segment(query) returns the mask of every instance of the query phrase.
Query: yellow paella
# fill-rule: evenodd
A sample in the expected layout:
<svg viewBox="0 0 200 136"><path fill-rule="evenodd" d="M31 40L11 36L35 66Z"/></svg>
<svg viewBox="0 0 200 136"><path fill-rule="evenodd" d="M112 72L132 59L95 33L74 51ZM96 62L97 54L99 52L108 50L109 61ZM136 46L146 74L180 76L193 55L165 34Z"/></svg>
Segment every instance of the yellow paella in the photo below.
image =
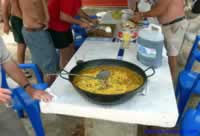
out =
<svg viewBox="0 0 200 136"><path fill-rule="evenodd" d="M126 93L134 90L141 86L144 82L144 80L142 76L135 72L127 68L120 66L111 66L103 65L98 67L85 69L78 74L85 75L96 77L96 75L100 72L104 70L109 71L110 73L109 77L105 80L97 80L85 77L82 77L78 76L74 77L72 81L74 85L75 85L81 89L86 91L89 92L97 94L111 95L120 94Z"/></svg>

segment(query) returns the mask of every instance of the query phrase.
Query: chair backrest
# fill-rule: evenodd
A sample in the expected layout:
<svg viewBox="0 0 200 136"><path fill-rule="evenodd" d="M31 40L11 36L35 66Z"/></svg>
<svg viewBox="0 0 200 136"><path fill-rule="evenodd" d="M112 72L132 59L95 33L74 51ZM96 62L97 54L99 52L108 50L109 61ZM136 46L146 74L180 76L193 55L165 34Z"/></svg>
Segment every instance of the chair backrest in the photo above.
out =
<svg viewBox="0 0 200 136"><path fill-rule="evenodd" d="M32 69L35 75L36 79L38 83L39 84L43 84L44 83L43 79L39 70L35 64L19 64L19 66L18 64L19 68L24 69ZM5 70L1 67L0 66L1 77L0 75L1 80L0 81L1 81L0 85L2 85L0 87L5 88L10 88L8 85L7 81L6 74Z"/></svg>
<svg viewBox="0 0 200 136"><path fill-rule="evenodd" d="M20 69L32 69L35 75L36 79L38 83L44 83L42 76L42 74L39 70L36 64L20 64L18 65Z"/></svg>
<svg viewBox="0 0 200 136"><path fill-rule="evenodd" d="M6 74L3 68L0 67L1 77L1 84L0 82L1 88L9 88L8 83L7 85Z"/></svg>
<svg viewBox="0 0 200 136"><path fill-rule="evenodd" d="M189 55L184 69L187 71L191 71L192 69L192 67L195 61L196 61L200 62L200 35L197 35L194 43Z"/></svg>

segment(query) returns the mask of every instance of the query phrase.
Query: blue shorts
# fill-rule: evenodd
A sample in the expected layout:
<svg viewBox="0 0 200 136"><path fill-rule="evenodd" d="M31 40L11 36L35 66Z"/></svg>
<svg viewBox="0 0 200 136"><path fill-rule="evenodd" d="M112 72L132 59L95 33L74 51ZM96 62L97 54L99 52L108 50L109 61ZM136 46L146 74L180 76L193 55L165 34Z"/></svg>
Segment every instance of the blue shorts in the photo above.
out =
<svg viewBox="0 0 200 136"><path fill-rule="evenodd" d="M56 50L53 44L53 41L48 31L43 30L31 31L26 30L26 28L22 28L22 33L24 37L25 42L29 48L31 53L32 61L32 63L37 64L38 66L44 74L56 73L59 69L59 61L58 56L56 52Z"/></svg>

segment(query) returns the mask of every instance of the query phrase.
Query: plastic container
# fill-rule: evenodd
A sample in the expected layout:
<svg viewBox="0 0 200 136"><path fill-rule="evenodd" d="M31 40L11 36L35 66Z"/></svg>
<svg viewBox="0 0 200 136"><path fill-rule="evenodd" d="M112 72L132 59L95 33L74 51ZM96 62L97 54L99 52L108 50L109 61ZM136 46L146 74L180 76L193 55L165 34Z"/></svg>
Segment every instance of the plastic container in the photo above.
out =
<svg viewBox="0 0 200 136"><path fill-rule="evenodd" d="M142 64L156 68L160 66L161 66L162 62L162 54L164 42L164 37L161 30L161 27L153 24L150 24L148 28L145 28L139 31L137 42L138 47L137 54L137 58Z"/></svg>

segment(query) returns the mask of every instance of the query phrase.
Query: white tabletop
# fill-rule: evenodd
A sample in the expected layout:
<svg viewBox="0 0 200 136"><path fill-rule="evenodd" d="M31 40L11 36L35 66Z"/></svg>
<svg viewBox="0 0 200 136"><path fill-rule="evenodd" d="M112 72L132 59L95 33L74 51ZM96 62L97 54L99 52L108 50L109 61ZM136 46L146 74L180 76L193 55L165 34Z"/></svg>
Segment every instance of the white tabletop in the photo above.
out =
<svg viewBox="0 0 200 136"><path fill-rule="evenodd" d="M178 117L178 113L176 103L172 81L171 80L169 68L166 55L164 56L162 66L156 70L156 74L148 79L148 91L145 96L141 95L137 95L128 100L122 104L109 106L95 104L91 102L86 99L81 95L72 87L71 83L58 77L50 88L50 92L56 95L58 97L49 103L45 103L41 102L41 111L44 113L58 114L75 116L89 118L107 120L117 122L121 122L133 124L137 124L157 126L168 127L173 127L176 123ZM76 53L68 64L64 69L69 71L76 65L76 61L79 59L87 60L103 58L116 58L118 51L119 47L119 43L114 43L105 40L87 40L84 43ZM136 46L134 43L129 49L125 51L124 60L134 63L145 69L146 67L136 60Z"/></svg>

